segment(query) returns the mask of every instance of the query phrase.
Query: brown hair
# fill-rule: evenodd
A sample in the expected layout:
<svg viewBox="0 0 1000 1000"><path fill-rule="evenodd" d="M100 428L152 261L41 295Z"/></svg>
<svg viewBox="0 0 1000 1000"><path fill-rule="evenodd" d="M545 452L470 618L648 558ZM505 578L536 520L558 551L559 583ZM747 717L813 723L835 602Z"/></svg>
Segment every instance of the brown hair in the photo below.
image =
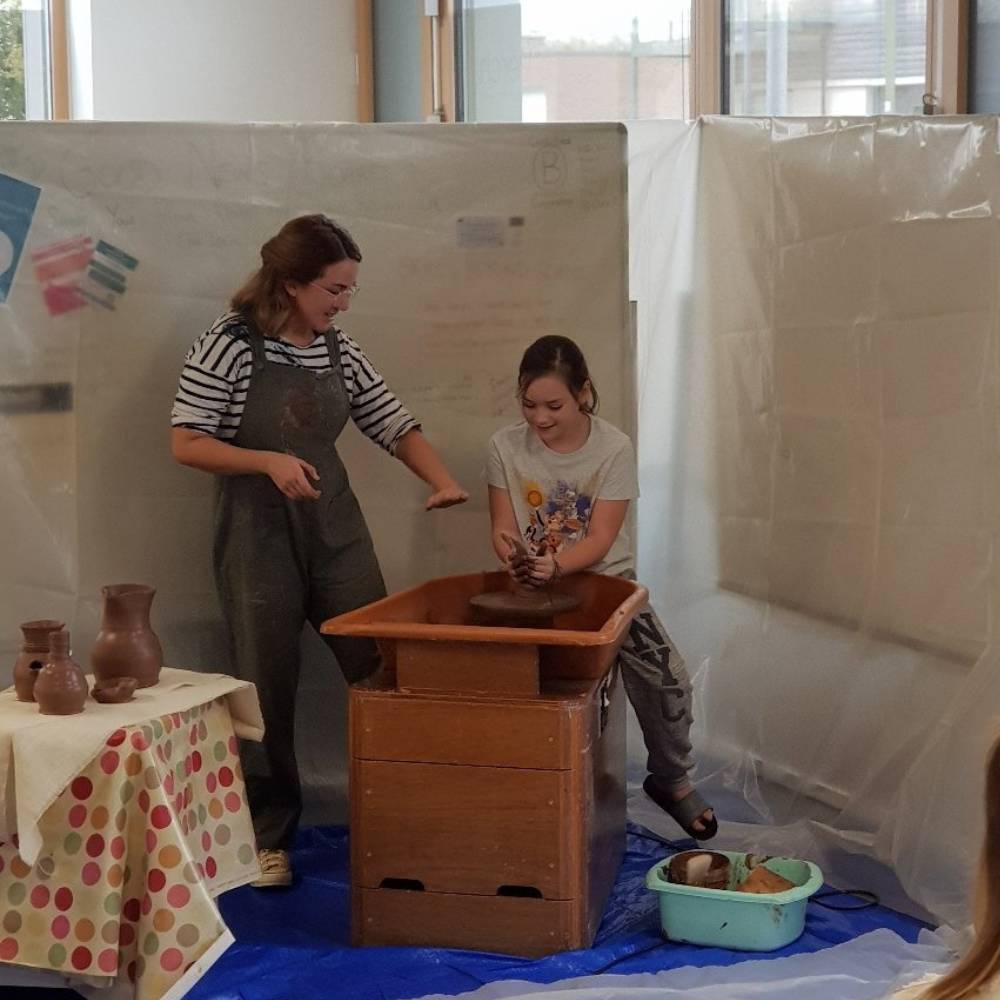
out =
<svg viewBox="0 0 1000 1000"><path fill-rule="evenodd" d="M585 389L589 389L591 402L581 404L581 411L590 414L596 412L599 402L597 392L590 377L586 361L580 348L575 342L565 336L549 335L538 339L525 350L520 364L518 378L518 397L523 397L531 383L539 378L555 374L563 380L575 398L579 399Z"/></svg>
<svg viewBox="0 0 1000 1000"><path fill-rule="evenodd" d="M986 829L980 857L976 904L976 935L974 944L966 955L949 972L920 995L920 1000L962 1000L971 996L1000 974L1000 739L991 748L986 768L985 799Z"/></svg>
<svg viewBox="0 0 1000 1000"><path fill-rule="evenodd" d="M265 336L277 336L288 322L292 308L292 301L285 288L286 281L304 285L314 280L330 265L349 258L360 263L362 256L357 244L346 229L321 213L297 217L285 223L279 232L260 247L261 266L231 298L231 307L247 316Z"/></svg>

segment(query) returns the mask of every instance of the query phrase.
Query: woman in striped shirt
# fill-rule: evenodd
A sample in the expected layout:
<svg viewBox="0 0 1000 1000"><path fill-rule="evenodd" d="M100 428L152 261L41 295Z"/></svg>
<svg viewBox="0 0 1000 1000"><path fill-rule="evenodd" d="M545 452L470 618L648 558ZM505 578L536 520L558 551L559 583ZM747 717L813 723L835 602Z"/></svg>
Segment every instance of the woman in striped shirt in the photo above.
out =
<svg viewBox="0 0 1000 1000"><path fill-rule="evenodd" d="M256 684L266 728L263 744L243 746L243 764L258 843L261 877L256 885L289 885L292 879L287 853L303 806L294 746L294 707L299 674L299 638L306 621L317 629L324 620L383 597L386 592L368 531L334 443L349 417L365 435L400 460L431 487L427 510L465 502L469 495L454 480L412 416L386 386L357 344L332 324L356 294L361 252L346 230L321 214L294 218L261 248L261 266L233 297L230 310L196 341L186 357L172 414L172 454L178 462L219 476L214 551L216 579L237 675ZM325 637L349 683L370 675L378 666L378 653L371 639Z"/></svg>

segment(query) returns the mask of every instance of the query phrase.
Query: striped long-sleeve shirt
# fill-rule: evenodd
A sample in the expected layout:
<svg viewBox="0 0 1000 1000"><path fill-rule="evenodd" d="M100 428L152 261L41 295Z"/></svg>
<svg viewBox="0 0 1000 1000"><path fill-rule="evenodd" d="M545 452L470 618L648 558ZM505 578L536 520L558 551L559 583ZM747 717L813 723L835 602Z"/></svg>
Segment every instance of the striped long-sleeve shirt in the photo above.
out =
<svg viewBox="0 0 1000 1000"><path fill-rule="evenodd" d="M186 357L171 416L171 426L188 428L225 440L233 439L240 424L252 371L252 354L245 322L237 313L229 312L220 317L192 346ZM392 454L401 436L420 425L389 389L356 342L337 328L335 333L353 421L365 435ZM272 338L265 338L266 361L276 363L298 365L317 372L328 371L332 368L325 337L319 336L309 347L300 347Z"/></svg>

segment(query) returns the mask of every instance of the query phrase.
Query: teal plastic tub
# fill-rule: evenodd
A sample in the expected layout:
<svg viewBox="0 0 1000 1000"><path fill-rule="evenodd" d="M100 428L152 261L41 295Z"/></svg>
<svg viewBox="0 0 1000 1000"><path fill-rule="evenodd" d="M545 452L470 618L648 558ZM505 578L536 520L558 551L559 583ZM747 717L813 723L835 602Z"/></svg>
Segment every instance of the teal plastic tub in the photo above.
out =
<svg viewBox="0 0 1000 1000"><path fill-rule="evenodd" d="M821 887L823 879L820 869L811 862L788 858L770 858L763 865L795 884L795 888L778 893L760 895L726 890L703 888L668 882L666 870L672 859L661 860L649 870L646 877L646 887L658 894L661 926L665 936L674 941L749 951L774 951L796 940L803 933L807 899ZM748 873L745 853L717 851L730 859L732 869L729 886L740 884Z"/></svg>

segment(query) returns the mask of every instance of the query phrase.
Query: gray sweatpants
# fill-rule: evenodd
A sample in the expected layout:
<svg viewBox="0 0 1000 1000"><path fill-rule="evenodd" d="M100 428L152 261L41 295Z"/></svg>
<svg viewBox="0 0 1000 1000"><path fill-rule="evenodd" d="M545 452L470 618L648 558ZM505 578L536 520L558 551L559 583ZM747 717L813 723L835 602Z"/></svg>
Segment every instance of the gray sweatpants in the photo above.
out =
<svg viewBox="0 0 1000 1000"><path fill-rule="evenodd" d="M686 785L693 763L690 738L692 719L692 686L682 659L652 608L647 604L634 618L619 654L619 662L626 691L638 719L648 754L647 769L664 789Z"/></svg>

